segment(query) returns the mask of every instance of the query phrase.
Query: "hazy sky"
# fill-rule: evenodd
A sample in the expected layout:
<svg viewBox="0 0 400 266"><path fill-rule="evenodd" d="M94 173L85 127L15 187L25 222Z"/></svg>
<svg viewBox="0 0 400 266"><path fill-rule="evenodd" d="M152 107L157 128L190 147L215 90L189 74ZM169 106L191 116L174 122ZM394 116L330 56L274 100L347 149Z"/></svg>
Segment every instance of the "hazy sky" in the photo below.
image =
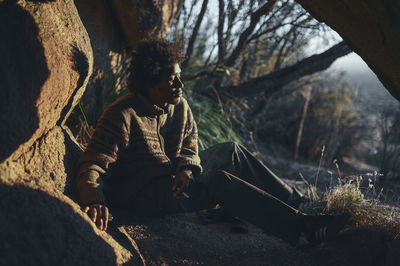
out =
<svg viewBox="0 0 400 266"><path fill-rule="evenodd" d="M361 89L359 93L364 93L368 97L372 98L372 101L370 103L371 107L383 106L392 105L398 105L399 103L384 87L375 74L362 59L362 58L354 52L337 60L334 63L327 71L332 71L345 72L344 78L351 84L353 84Z"/></svg>
<svg viewBox="0 0 400 266"><path fill-rule="evenodd" d="M357 73L371 72L370 68L368 66L363 60L363 59L354 52L352 53L342 57L335 61L332 67L336 69L340 69L351 73Z"/></svg>

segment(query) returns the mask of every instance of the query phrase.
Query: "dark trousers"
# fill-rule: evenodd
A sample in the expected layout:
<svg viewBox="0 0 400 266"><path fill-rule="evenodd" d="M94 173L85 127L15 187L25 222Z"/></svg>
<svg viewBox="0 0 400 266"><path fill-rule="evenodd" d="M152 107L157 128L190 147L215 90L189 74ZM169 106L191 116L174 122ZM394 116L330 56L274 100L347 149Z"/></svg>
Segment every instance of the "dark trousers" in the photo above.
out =
<svg viewBox="0 0 400 266"><path fill-rule="evenodd" d="M184 196L179 199L172 198L172 178L168 176L158 178L141 190L129 205L129 209L138 215L157 215L170 213L194 211L213 207L217 204L221 204L231 214L276 234L280 235L292 230L297 231L301 223L302 214L286 203L294 191L261 162L242 146L232 142L228 142L216 145L200 153L202 164L204 169L203 173L195 177L196 184L191 184Z"/></svg>

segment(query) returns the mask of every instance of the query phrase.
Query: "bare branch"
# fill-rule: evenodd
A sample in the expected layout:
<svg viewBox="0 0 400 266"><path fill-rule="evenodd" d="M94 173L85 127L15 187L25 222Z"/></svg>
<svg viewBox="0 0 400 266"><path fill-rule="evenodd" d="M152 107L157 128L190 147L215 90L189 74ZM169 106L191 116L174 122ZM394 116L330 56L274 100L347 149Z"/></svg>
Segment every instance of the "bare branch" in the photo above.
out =
<svg viewBox="0 0 400 266"><path fill-rule="evenodd" d="M233 0L228 0L227 17L228 21L227 22L227 26L226 35L224 43L227 45L230 39L233 25L238 12L239 11L234 8Z"/></svg>
<svg viewBox="0 0 400 266"><path fill-rule="evenodd" d="M284 41L279 50L276 59L274 66L274 71L276 71L280 69L281 65L281 58L285 48L286 48L287 45L289 41L289 38L284 38Z"/></svg>
<svg viewBox="0 0 400 266"><path fill-rule="evenodd" d="M298 48L297 44L298 42L296 41L300 38L298 37L302 37L302 34L298 32L294 32L294 33L290 42L291 45L285 48L282 55L283 60L279 63L279 69L281 68L283 63L289 59L295 52Z"/></svg>
<svg viewBox="0 0 400 266"><path fill-rule="evenodd" d="M297 38L298 38L299 34L297 31L298 28L312 19L311 17L308 17L293 26L284 36L284 42L281 47L278 53L275 64L274 69L274 71L280 70L282 62L281 58L287 58L287 56L291 49L295 44ZM300 15L293 21L297 21L298 18L302 17L302 15ZM290 41L290 35L292 35L292 39ZM287 47L287 46L290 42L291 46Z"/></svg>
<svg viewBox="0 0 400 266"><path fill-rule="evenodd" d="M226 50L231 48L233 42L231 36L232 38L232 32L233 26L235 26L237 21L238 15L243 6L246 2L246 0L240 0L240 1L235 8L234 1L232 0L228 0L228 18L226 34L225 40L225 44ZM234 33L235 36L238 33Z"/></svg>
<svg viewBox="0 0 400 266"><path fill-rule="evenodd" d="M191 6L188 14L186 11L186 9L184 9L183 27L182 32L182 36L183 38L186 34L187 29L188 25L188 23L192 15L194 7L197 3L198 0L192 0Z"/></svg>
<svg viewBox="0 0 400 266"><path fill-rule="evenodd" d="M257 10L251 14L250 23L250 24L241 34L237 45L227 60L226 59L225 65L230 66L234 65L235 62L240 55L242 51L245 47L247 43L248 39L248 38L252 33L255 28L261 17L262 16L270 12L274 6L277 1L278 0L269 0L267 3L262 6Z"/></svg>
<svg viewBox="0 0 400 266"><path fill-rule="evenodd" d="M270 22L270 18L274 16L283 8L283 5L280 7L272 13L271 14L268 19L266 19L260 27L258 31L256 31L250 38L249 36L248 42L252 40L256 39L268 33L273 32L274 32L281 27L288 25L297 26L295 27L299 28L304 24L312 19L312 17L308 16L304 19L299 22L297 22L299 19L303 17L306 13L301 13L292 20L288 22L283 22L279 24L261 31L261 30L264 25L268 25ZM290 16L288 15L293 11L293 6L292 8L287 10L285 14L284 13L282 17Z"/></svg>
<svg viewBox="0 0 400 266"><path fill-rule="evenodd" d="M224 12L225 8L224 6L225 4L224 0L219 0L219 9L218 28L218 63L223 62L226 52L225 51L225 41L223 36L223 32L225 19Z"/></svg>
<svg viewBox="0 0 400 266"><path fill-rule="evenodd" d="M201 24L204 17L205 12L207 8L208 2L208 0L204 0L202 4L201 9L199 14L195 25L193 29L192 34L189 40L186 52L186 59L183 63L182 66L185 67L188 65L190 58L193 52L194 44Z"/></svg>
<svg viewBox="0 0 400 266"><path fill-rule="evenodd" d="M192 76L185 77L185 80L188 81L200 78L201 77L218 78L221 76L219 75L215 72L215 67L213 70L209 71L203 71L199 72Z"/></svg>
<svg viewBox="0 0 400 266"><path fill-rule="evenodd" d="M263 31L256 34L253 34L250 38L249 36L248 42L253 40L256 39L257 39L263 35L268 34L266 33L274 32L278 29L284 26L289 25L291 24L289 23L283 23L285 24L280 24L275 26L271 28L269 28Z"/></svg>
<svg viewBox="0 0 400 266"><path fill-rule="evenodd" d="M242 64L240 68L239 77L241 81L247 80L247 79L251 74L252 70L256 64L257 58L257 52L260 40L258 38L252 46L251 46L247 55L243 57Z"/></svg>
<svg viewBox="0 0 400 266"><path fill-rule="evenodd" d="M203 66L204 68L207 67L211 60L211 57L213 53L215 48L216 48L217 44L214 44L211 49L207 58L206 61L205 61Z"/></svg>
<svg viewBox="0 0 400 266"><path fill-rule="evenodd" d="M288 6L288 1L281 3L281 4L277 9L276 7L274 11L267 14L266 13L266 18L262 23L259 28L256 32L257 32L263 28L264 26L269 25L272 23L271 20L276 20L279 14L280 16L278 17L282 17L284 18L288 16L291 12L293 9L293 5L291 8L287 9L285 13L283 14L284 15L280 14L284 8Z"/></svg>

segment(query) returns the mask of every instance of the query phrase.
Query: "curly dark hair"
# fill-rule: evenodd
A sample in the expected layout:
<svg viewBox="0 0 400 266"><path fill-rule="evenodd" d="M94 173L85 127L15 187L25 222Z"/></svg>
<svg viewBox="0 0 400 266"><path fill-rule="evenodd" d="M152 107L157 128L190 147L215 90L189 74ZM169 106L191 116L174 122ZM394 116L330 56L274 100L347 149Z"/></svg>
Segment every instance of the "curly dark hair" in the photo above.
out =
<svg viewBox="0 0 400 266"><path fill-rule="evenodd" d="M179 64L183 62L186 56L182 52L181 44L177 43L173 43L163 39L151 39L142 42L137 49L135 54L133 54L133 58L129 69L128 86L132 92L137 91L143 94L147 94L148 89L158 83L166 70L172 65L177 63Z"/></svg>

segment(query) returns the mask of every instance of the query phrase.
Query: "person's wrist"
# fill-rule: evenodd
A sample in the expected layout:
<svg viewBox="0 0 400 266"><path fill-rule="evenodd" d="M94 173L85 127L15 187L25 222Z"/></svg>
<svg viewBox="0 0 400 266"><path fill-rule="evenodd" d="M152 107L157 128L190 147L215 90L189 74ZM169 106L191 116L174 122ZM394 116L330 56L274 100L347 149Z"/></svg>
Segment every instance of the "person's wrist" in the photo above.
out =
<svg viewBox="0 0 400 266"><path fill-rule="evenodd" d="M183 172L191 174L192 172L191 168L189 166L185 166L181 168L179 172Z"/></svg>
<svg viewBox="0 0 400 266"><path fill-rule="evenodd" d="M191 169L187 169L182 171L184 172L188 175L190 175L188 176L192 175L192 173Z"/></svg>

